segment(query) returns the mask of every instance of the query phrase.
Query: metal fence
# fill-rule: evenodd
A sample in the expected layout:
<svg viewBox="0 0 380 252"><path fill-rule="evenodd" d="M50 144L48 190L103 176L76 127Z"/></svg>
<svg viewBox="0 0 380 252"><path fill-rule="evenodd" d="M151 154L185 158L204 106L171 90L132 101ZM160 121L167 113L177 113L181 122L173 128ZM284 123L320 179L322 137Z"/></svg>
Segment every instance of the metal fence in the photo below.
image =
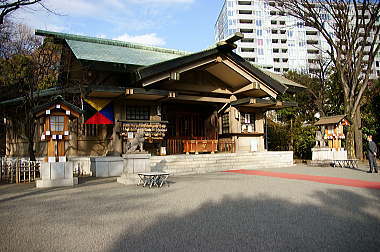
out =
<svg viewBox="0 0 380 252"><path fill-rule="evenodd" d="M6 183L29 183L34 181L40 177L40 163L36 161L32 161L19 159L0 158L0 181Z"/></svg>

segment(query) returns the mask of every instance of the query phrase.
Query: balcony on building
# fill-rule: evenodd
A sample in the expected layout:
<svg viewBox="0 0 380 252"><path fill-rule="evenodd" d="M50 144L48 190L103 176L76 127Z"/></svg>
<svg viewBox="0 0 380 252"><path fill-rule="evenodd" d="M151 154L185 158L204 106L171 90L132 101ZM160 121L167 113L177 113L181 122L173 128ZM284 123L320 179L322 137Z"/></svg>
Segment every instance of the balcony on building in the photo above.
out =
<svg viewBox="0 0 380 252"><path fill-rule="evenodd" d="M255 52L255 49L250 47L242 47L241 50L241 52Z"/></svg>
<svg viewBox="0 0 380 252"><path fill-rule="evenodd" d="M252 24L253 22L253 20L251 19L239 19L239 23L242 24Z"/></svg>
<svg viewBox="0 0 380 252"><path fill-rule="evenodd" d="M238 1L238 5L243 6L248 6L252 5L252 1Z"/></svg>
<svg viewBox="0 0 380 252"><path fill-rule="evenodd" d="M307 45L318 45L319 43L319 41L317 40L306 40Z"/></svg>
<svg viewBox="0 0 380 252"><path fill-rule="evenodd" d="M240 29L240 32L244 34L247 33L253 33L254 30L252 29Z"/></svg>
<svg viewBox="0 0 380 252"><path fill-rule="evenodd" d="M243 38L242 40L241 38L241 43L245 43L244 44L248 43L252 43L253 45L254 41L254 38Z"/></svg>
<svg viewBox="0 0 380 252"><path fill-rule="evenodd" d="M240 10L239 9L238 14L245 15L252 15L253 14L252 10Z"/></svg>
<svg viewBox="0 0 380 252"><path fill-rule="evenodd" d="M252 57L245 57L245 60L250 61L248 62L255 63L256 62L256 58Z"/></svg>
<svg viewBox="0 0 380 252"><path fill-rule="evenodd" d="M321 52L317 49L307 49L307 53L310 55L319 55L320 53Z"/></svg>

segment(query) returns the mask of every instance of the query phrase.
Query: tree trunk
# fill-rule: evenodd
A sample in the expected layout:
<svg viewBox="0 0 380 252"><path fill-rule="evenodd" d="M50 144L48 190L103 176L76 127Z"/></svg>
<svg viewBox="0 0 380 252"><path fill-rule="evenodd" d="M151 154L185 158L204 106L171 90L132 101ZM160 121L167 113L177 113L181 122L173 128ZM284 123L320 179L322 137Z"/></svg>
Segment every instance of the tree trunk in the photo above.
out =
<svg viewBox="0 0 380 252"><path fill-rule="evenodd" d="M34 140L35 126L33 114L31 112L27 112L28 115L26 123L27 127L26 126L27 131L26 134L28 141L28 149L30 160L31 161L36 161L35 153L34 148Z"/></svg>
<svg viewBox="0 0 380 252"><path fill-rule="evenodd" d="M347 150L348 158L353 159L358 159L362 160L363 158L363 149L362 138L361 123L361 119L360 106L354 114L347 113L347 116L351 124L348 129L347 137L346 142L346 146Z"/></svg>
<svg viewBox="0 0 380 252"><path fill-rule="evenodd" d="M36 161L36 159L34 150L34 146L33 135L32 137L28 136L28 149L30 160L31 161Z"/></svg>
<svg viewBox="0 0 380 252"><path fill-rule="evenodd" d="M346 140L346 147L349 160L355 158L355 153L354 132L354 125L352 125L348 127L348 130Z"/></svg>
<svg viewBox="0 0 380 252"><path fill-rule="evenodd" d="M290 140L289 147L289 151L293 151L294 147L293 148L294 144L293 129L293 119L291 119L290 124Z"/></svg>
<svg viewBox="0 0 380 252"><path fill-rule="evenodd" d="M354 138L355 148L356 158L362 160L363 160L363 142L361 126L361 120L360 105L354 116Z"/></svg>

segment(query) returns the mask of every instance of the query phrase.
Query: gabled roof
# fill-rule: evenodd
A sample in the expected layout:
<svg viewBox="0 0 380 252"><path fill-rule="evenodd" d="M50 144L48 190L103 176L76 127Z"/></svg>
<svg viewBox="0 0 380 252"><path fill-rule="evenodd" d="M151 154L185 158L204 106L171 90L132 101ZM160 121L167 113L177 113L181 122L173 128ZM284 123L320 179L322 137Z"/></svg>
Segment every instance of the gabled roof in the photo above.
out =
<svg viewBox="0 0 380 252"><path fill-rule="evenodd" d="M34 113L38 113L48 108L57 104L65 105L73 111L78 112L76 113L80 114L84 113L84 111L78 107L70 103L63 99L63 97L59 95L56 96L48 102L39 106L34 109L33 110Z"/></svg>
<svg viewBox="0 0 380 252"><path fill-rule="evenodd" d="M147 66L182 56L189 54L183 51L173 50L156 47L153 47L132 43L107 39L96 38L85 36L62 33L40 30L36 30L35 34L47 37L51 37L65 40L77 59L82 60L116 63L122 64L142 66Z"/></svg>
<svg viewBox="0 0 380 252"><path fill-rule="evenodd" d="M337 124L347 117L344 115L335 115L337 116L321 117L319 121L318 121L313 125L317 126L322 125Z"/></svg>
<svg viewBox="0 0 380 252"><path fill-rule="evenodd" d="M288 86L290 90L295 92L299 90L306 89L306 87L302 85L284 77L283 75L274 73L263 69L259 69L263 72L267 75L268 75L272 78L278 81L284 85Z"/></svg>
<svg viewBox="0 0 380 252"><path fill-rule="evenodd" d="M161 73L170 71L174 69L178 68L203 59L212 56L222 54L229 58L252 74L259 79L275 90L280 93L284 93L287 89L287 87L275 79L266 74L232 51L230 47L221 45L223 46L216 46L206 50L199 52L183 56L163 62L159 63L149 66L140 68L138 71L140 80L146 79Z"/></svg>
<svg viewBox="0 0 380 252"><path fill-rule="evenodd" d="M286 79L284 77L279 78L270 73L265 72L254 66L238 55L232 52L234 39L241 38L243 34L236 34L222 43L221 42L214 46L203 51L195 53L190 53L182 51L166 49L157 47L146 46L138 44L120 41L77 35L55 32L40 30L36 30L34 34L62 40L68 45L77 59L85 61L89 61L109 63L120 64L124 66L132 66L139 67L138 74L141 80L145 79L160 73L166 72L204 58L214 55L222 53L274 90L279 93L283 93L287 90L289 86L303 86Z"/></svg>

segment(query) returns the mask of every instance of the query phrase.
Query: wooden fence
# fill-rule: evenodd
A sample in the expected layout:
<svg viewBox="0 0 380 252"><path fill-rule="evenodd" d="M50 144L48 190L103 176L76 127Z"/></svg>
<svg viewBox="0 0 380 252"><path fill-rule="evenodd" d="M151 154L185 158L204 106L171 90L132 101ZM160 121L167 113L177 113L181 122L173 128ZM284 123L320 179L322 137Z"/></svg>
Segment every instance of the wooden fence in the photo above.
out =
<svg viewBox="0 0 380 252"><path fill-rule="evenodd" d="M166 146L167 144L167 150L166 150L168 155L182 154L185 153L184 144L184 139L180 139L172 138L171 139L167 139ZM234 140L228 139L219 139L217 145L217 152L227 152L232 153L236 152L236 145Z"/></svg>
<svg viewBox="0 0 380 252"><path fill-rule="evenodd" d="M226 139L220 139L218 142L218 152L224 152L235 153L236 151L236 145L234 140Z"/></svg>
<svg viewBox="0 0 380 252"><path fill-rule="evenodd" d="M36 161L32 161L24 160L17 159L13 160L5 158L1 158L0 167L0 181L7 183L29 183L34 181L40 177L40 163Z"/></svg>

